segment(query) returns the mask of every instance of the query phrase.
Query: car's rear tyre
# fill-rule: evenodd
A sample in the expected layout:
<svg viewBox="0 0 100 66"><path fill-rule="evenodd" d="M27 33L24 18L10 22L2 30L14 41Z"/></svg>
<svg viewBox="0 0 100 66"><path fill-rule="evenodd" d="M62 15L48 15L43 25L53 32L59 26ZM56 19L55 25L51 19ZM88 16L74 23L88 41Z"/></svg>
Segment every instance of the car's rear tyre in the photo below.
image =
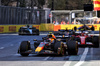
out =
<svg viewBox="0 0 100 66"><path fill-rule="evenodd" d="M37 35L39 35L39 32L37 32Z"/></svg>
<svg viewBox="0 0 100 66"><path fill-rule="evenodd" d="M87 37L86 40L86 42L92 42L92 37Z"/></svg>
<svg viewBox="0 0 100 66"><path fill-rule="evenodd" d="M68 55L77 55L78 51L78 43L75 41L69 41L65 44L67 44L68 51Z"/></svg>
<svg viewBox="0 0 100 66"><path fill-rule="evenodd" d="M21 43L20 48L20 52L21 56L28 56L29 54L30 53L25 53L25 51L27 51L31 49L30 46L30 42L28 41L24 41L22 42Z"/></svg>
<svg viewBox="0 0 100 66"><path fill-rule="evenodd" d="M36 31L37 35L39 35L39 30Z"/></svg>
<svg viewBox="0 0 100 66"><path fill-rule="evenodd" d="M95 48L99 48L99 37L98 36L94 36L93 39L93 45Z"/></svg>
<svg viewBox="0 0 100 66"><path fill-rule="evenodd" d="M81 42L81 41L79 37L74 37L74 40L80 42Z"/></svg>
<svg viewBox="0 0 100 66"><path fill-rule="evenodd" d="M18 32L18 35L21 35L21 32Z"/></svg>
<svg viewBox="0 0 100 66"><path fill-rule="evenodd" d="M59 55L65 55L66 52L65 47L61 47L61 41L59 41L55 43L54 47L54 51Z"/></svg>

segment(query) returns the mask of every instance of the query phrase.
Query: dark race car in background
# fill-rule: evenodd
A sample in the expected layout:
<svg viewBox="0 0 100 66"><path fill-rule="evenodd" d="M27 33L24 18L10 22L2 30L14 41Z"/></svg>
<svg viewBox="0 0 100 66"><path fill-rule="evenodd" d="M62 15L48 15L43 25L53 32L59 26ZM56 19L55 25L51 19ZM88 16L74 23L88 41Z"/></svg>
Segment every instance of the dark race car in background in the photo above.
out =
<svg viewBox="0 0 100 66"><path fill-rule="evenodd" d="M68 30L60 29L62 30L55 31L54 34L56 37L57 38L63 38L61 37L66 38L70 38L71 36L72 34L73 36L73 30Z"/></svg>
<svg viewBox="0 0 100 66"><path fill-rule="evenodd" d="M94 31L95 29L93 25L92 26L91 28L88 26L84 24L84 25L81 26L77 29L85 31L87 30L91 30Z"/></svg>
<svg viewBox="0 0 100 66"><path fill-rule="evenodd" d="M85 24L77 28L76 25L73 29L73 31L88 31L90 35L91 34L99 34L99 31L95 31L95 27L92 25L87 25Z"/></svg>
<svg viewBox="0 0 100 66"><path fill-rule="evenodd" d="M68 30L60 29L62 30L55 31L54 34L58 40L59 38L63 41L69 40L70 38L73 34L73 30Z"/></svg>
<svg viewBox="0 0 100 66"><path fill-rule="evenodd" d="M37 29L34 27L20 27L19 31L18 32L19 35L39 35L39 29Z"/></svg>
<svg viewBox="0 0 100 66"><path fill-rule="evenodd" d="M67 35L69 31L70 34L73 30L70 30L66 29L68 30L64 29L59 29L58 31L54 31L54 35Z"/></svg>

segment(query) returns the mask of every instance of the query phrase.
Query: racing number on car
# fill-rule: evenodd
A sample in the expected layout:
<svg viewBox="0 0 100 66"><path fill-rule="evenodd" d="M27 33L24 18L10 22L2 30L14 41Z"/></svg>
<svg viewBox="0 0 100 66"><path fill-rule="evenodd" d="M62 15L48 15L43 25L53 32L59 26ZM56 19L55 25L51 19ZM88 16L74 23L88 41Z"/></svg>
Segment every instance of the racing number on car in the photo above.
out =
<svg viewBox="0 0 100 66"><path fill-rule="evenodd" d="M81 36L80 39L81 37L81 44L85 44L85 37Z"/></svg>

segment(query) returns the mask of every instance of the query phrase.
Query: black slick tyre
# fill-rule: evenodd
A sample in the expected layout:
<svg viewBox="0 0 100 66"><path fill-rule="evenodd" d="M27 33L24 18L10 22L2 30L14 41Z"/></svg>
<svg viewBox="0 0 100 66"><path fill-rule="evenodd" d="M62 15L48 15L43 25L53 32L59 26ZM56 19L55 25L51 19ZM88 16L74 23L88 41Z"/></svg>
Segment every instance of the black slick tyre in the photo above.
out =
<svg viewBox="0 0 100 66"><path fill-rule="evenodd" d="M38 30L35 35L39 35L39 34Z"/></svg>
<svg viewBox="0 0 100 66"><path fill-rule="evenodd" d="M61 47L61 41L57 41L59 42L56 42L54 46L54 51L59 55L63 55L61 56L65 55L65 51L66 51L64 47Z"/></svg>
<svg viewBox="0 0 100 66"><path fill-rule="evenodd" d="M20 33L17 35L22 35Z"/></svg>
<svg viewBox="0 0 100 66"><path fill-rule="evenodd" d="M20 47L20 52L21 56L28 56L29 54L30 53L25 53L25 51L27 51L31 49L30 46L30 42L28 41L22 41Z"/></svg>
<svg viewBox="0 0 100 66"><path fill-rule="evenodd" d="M37 30L36 33L36 35L39 35L39 30Z"/></svg>
<svg viewBox="0 0 100 66"><path fill-rule="evenodd" d="M68 54L69 55L77 55L78 51L78 43L75 41L69 41L65 44L67 44Z"/></svg>

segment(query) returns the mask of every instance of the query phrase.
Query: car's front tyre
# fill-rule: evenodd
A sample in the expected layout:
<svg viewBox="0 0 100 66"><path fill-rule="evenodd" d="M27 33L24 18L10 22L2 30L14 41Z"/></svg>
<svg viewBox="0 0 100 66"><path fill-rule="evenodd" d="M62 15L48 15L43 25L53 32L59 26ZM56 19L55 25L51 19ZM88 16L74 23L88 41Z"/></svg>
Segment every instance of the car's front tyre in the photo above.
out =
<svg viewBox="0 0 100 66"><path fill-rule="evenodd" d="M20 45L20 49L19 47L20 50L19 51L22 57L23 56L28 56L30 54L28 53L24 53L27 51L31 49L30 46L30 42L28 41L22 41Z"/></svg>

